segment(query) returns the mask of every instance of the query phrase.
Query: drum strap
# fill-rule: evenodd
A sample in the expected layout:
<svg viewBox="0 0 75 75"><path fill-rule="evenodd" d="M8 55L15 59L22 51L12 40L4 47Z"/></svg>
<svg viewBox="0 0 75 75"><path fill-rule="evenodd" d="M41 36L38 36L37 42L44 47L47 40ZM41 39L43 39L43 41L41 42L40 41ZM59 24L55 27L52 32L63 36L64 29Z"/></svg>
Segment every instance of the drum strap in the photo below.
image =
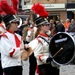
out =
<svg viewBox="0 0 75 75"><path fill-rule="evenodd" d="M42 38L44 40L49 44L50 42L48 40L41 36L38 36L38 38Z"/></svg>

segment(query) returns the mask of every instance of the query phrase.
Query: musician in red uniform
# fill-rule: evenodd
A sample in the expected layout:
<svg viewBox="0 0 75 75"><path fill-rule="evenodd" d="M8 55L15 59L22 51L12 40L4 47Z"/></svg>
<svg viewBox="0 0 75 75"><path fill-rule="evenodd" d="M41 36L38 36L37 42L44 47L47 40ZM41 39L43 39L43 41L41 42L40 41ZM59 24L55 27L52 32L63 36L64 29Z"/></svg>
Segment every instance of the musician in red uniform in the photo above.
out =
<svg viewBox="0 0 75 75"><path fill-rule="evenodd" d="M6 31L5 26L5 24L3 22L3 18L0 14L0 35L4 32ZM0 75L3 75L3 71L1 63L1 49L0 51Z"/></svg>
<svg viewBox="0 0 75 75"><path fill-rule="evenodd" d="M50 58L49 49L49 43L47 42L50 42L50 34L47 32L50 32L50 24L47 19L46 17L48 16L47 12L45 11L43 6L41 4L37 3L38 4L35 4L32 8L35 13L39 14L39 18L38 16L35 20L35 22L37 26L37 30L35 34L35 39L33 40L29 43L24 46L27 48L30 48L28 49L29 51L31 47L32 51L33 50L35 58L36 58L37 62L37 66L39 71L39 75L52 75L50 74L55 75L53 74L59 75L59 71L58 71L57 67L53 67L51 63L53 63L51 56ZM41 38L42 37L44 38Z"/></svg>
<svg viewBox="0 0 75 75"><path fill-rule="evenodd" d="M24 45L23 44L22 37L14 32L18 29L19 21L16 17L15 15L7 15L3 17L4 22L6 27L6 32L1 35L0 42L1 56L1 61L3 62L1 62L4 74L7 75L22 75L22 63L21 58L19 58L22 51L23 49L24 51Z"/></svg>

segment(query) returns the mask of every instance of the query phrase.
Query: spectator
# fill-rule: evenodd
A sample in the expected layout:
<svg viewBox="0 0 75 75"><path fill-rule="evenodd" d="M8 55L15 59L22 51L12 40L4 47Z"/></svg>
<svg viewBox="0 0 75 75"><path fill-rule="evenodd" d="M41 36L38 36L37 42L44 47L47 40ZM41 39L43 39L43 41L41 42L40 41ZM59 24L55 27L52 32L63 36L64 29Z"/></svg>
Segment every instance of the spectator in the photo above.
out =
<svg viewBox="0 0 75 75"><path fill-rule="evenodd" d="M30 42L31 41L35 38L35 33L37 29L36 24L32 21L29 28L28 29L26 39L26 41ZM36 59L34 55L34 51L29 57L29 75L35 75L37 62L36 63Z"/></svg>
<svg viewBox="0 0 75 75"><path fill-rule="evenodd" d="M51 36L52 36L56 33L55 30L55 25L53 20L51 18L50 22L50 26Z"/></svg>
<svg viewBox="0 0 75 75"><path fill-rule="evenodd" d="M75 32L75 20L73 19L71 19L71 22L68 29L68 32Z"/></svg>
<svg viewBox="0 0 75 75"><path fill-rule="evenodd" d="M70 19L67 18L65 24L64 22L65 30L66 31L68 31L68 28L70 24Z"/></svg>
<svg viewBox="0 0 75 75"><path fill-rule="evenodd" d="M59 21L58 22L56 26L56 30L55 28L57 34L58 31L59 32L65 32L65 28L63 24Z"/></svg>
<svg viewBox="0 0 75 75"><path fill-rule="evenodd" d="M22 32L25 26L26 28L30 25L29 24L27 19L25 19L24 18L23 23L18 29L16 32L17 33L22 36L23 36L23 32Z"/></svg>

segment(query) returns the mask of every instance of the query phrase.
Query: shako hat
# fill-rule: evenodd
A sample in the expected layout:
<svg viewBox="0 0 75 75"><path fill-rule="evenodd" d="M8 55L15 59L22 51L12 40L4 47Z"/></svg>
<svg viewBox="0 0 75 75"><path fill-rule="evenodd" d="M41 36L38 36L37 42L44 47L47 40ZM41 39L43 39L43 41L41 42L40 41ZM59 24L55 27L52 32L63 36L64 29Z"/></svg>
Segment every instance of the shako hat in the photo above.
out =
<svg viewBox="0 0 75 75"><path fill-rule="evenodd" d="M33 13L38 16L38 15L40 16L35 18L35 22L37 26L44 24L49 24L48 20L47 19L48 15L49 15L47 11L45 9L43 5L39 3L37 3L33 5L32 8L31 8Z"/></svg>
<svg viewBox="0 0 75 75"><path fill-rule="evenodd" d="M46 18L44 17L39 17L35 19L35 23L37 24L37 27L41 25L48 24L46 25L50 24Z"/></svg>
<svg viewBox="0 0 75 75"><path fill-rule="evenodd" d="M17 17L16 16L16 15L9 14L5 16L4 15L3 20L4 22L6 27L10 24L15 22L18 23L19 26L19 21Z"/></svg>

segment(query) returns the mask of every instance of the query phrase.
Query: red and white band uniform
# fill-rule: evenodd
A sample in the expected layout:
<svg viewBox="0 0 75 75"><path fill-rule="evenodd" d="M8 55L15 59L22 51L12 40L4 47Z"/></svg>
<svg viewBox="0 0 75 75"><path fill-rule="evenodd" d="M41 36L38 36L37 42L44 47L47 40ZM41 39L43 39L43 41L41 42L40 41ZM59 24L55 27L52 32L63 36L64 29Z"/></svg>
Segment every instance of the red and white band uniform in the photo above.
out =
<svg viewBox="0 0 75 75"><path fill-rule="evenodd" d="M48 47L49 49L49 44L44 40L41 38L36 38L28 44L30 45L28 46L32 47L33 51L34 49L34 54L37 59L37 65L45 64L46 63L47 65L46 61L49 55L49 51ZM37 36L42 36L49 41L50 41L50 37L49 39L48 35L44 34L40 34ZM41 63L41 61L42 61L42 62Z"/></svg>
<svg viewBox="0 0 75 75"><path fill-rule="evenodd" d="M27 32L26 41L30 42L31 41L35 38L35 33L37 29L37 27L33 26L35 27L29 27Z"/></svg>
<svg viewBox="0 0 75 75"><path fill-rule="evenodd" d="M1 47L0 45L1 50L1 54L2 54L1 58L2 62L2 68L5 68L13 66L22 66L22 64L21 59L18 60L20 53L21 55L20 45L22 42L21 43L22 39L21 36L17 35L19 34L14 33L14 34L10 31L5 31L7 32L3 33L1 39L0 37L0 41ZM16 40L17 40L17 41L16 42Z"/></svg>
<svg viewBox="0 0 75 75"><path fill-rule="evenodd" d="M3 32L7 31L6 30L5 24L3 22L1 23L0 24L0 34Z"/></svg>

